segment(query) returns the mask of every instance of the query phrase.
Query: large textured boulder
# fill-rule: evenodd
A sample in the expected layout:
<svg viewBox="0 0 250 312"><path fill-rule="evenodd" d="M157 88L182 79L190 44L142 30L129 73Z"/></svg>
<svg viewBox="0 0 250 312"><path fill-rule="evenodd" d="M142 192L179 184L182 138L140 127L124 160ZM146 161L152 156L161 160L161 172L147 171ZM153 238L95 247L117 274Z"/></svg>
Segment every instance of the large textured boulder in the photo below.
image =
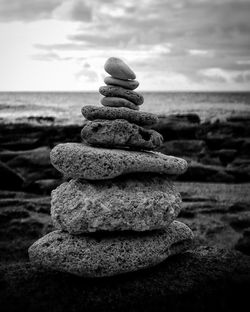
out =
<svg viewBox="0 0 250 312"><path fill-rule="evenodd" d="M102 181L71 180L62 184L52 192L51 213L53 222L57 229L61 229L73 234L77 234L87 232L93 232L102 230L111 231L131 230L140 231L159 229L164 228L175 219L180 211L180 205L181 201L179 193L174 188L172 182L168 180L165 176L152 176L144 174L139 174L136 176L125 176L110 180Z"/></svg>
<svg viewBox="0 0 250 312"><path fill-rule="evenodd" d="M184 224L175 220L169 227L164 230L140 233L129 232L125 234L118 233L102 234L97 236L89 235L71 235L67 233L59 231L52 232L43 237L33 244L29 249L29 255L31 262L38 266L41 266L48 269L71 273L76 275L88 277L95 277L110 276L135 271L153 266L161 262L170 256L180 253L186 250L190 247L193 237L192 231Z"/></svg>
<svg viewBox="0 0 250 312"><path fill-rule="evenodd" d="M97 148L77 143L58 144L51 152L51 162L56 169L63 173L66 177L77 178L81 178L91 180L110 179L125 174L135 172L152 172L173 175L183 174L187 168L187 162L182 159L154 152L130 151L115 149Z"/></svg>
<svg viewBox="0 0 250 312"><path fill-rule="evenodd" d="M110 147L127 147L137 149L153 150L154 149L161 146L163 139L161 135L157 132L153 130L148 130L135 124L132 124L127 121L123 119L117 119L112 121L106 120L86 121L83 128L81 132L81 136L83 141L91 145L97 146Z"/></svg>

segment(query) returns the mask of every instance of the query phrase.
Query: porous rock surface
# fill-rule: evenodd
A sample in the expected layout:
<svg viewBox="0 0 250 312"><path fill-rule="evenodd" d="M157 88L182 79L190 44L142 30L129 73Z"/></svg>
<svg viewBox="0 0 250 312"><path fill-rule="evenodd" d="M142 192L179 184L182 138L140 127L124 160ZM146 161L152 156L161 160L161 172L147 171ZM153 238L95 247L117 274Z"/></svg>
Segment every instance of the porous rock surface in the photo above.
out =
<svg viewBox="0 0 250 312"><path fill-rule="evenodd" d="M105 71L111 75L111 76L122 79L135 79L136 77L135 73L132 70L127 64L120 59L115 57L111 57L105 62L104 67Z"/></svg>
<svg viewBox="0 0 250 312"><path fill-rule="evenodd" d="M136 105L140 105L143 104L144 100L143 96L140 93L117 86L113 86L109 85L110 86L101 86L99 89L100 94L107 97L119 97L124 98L136 104Z"/></svg>
<svg viewBox="0 0 250 312"><path fill-rule="evenodd" d="M110 147L131 147L139 149L145 149L152 150L158 147L160 147L163 141L163 137L157 132L153 130L143 128L135 124L132 124L127 121L123 119L117 119L115 120L104 120L86 121L83 128L81 132L81 136L83 141L91 145L97 146Z"/></svg>
<svg viewBox="0 0 250 312"><path fill-rule="evenodd" d="M139 86L139 82L136 80L125 80L112 77L108 76L104 78L104 80L105 84L109 85L113 85L120 86L126 89L134 90L135 89Z"/></svg>
<svg viewBox="0 0 250 312"><path fill-rule="evenodd" d="M100 102L101 102L102 105L108 107L124 107L135 110L139 110L139 106L128 100L124 98L114 97L103 97Z"/></svg>
<svg viewBox="0 0 250 312"><path fill-rule="evenodd" d="M164 228L176 218L180 211L181 198L179 194L175 189L172 182L164 176L158 175L150 176L143 174L137 174L137 176L123 176L115 179L102 181L71 180L62 184L52 192L51 211L51 216L55 227L68 232L72 234L76 234L99 231L122 231L126 230L141 231L160 229Z"/></svg>
<svg viewBox="0 0 250 312"><path fill-rule="evenodd" d="M117 149L97 148L78 143L66 143L64 144L60 144L53 148L50 155L53 166L67 177L74 178L80 178L90 180L95 180L110 179L124 174L136 172L152 172L173 175L177 175L186 171L187 167L187 162L183 159L165 155L157 152L135 151L129 151Z"/></svg>
<svg viewBox="0 0 250 312"><path fill-rule="evenodd" d="M142 126L147 125L151 125L157 123L158 119L159 118L155 115L150 113L144 112L135 111L125 107L121 107L117 108L113 107L102 107L90 105L89 105L82 107L82 113L85 118L89 120L102 119L112 120L117 119L124 119L132 123L134 123Z"/></svg>
<svg viewBox="0 0 250 312"><path fill-rule="evenodd" d="M180 253L186 250L190 247L193 236L192 231L184 224L178 221L174 221L167 229L153 232L146 232L138 234L131 232L125 234L115 233L103 235L103 234L97 236L83 235L73 236L67 233L59 231L52 232L43 237L33 244L29 249L29 256L32 263L38 266L41 266L48 269L71 273L76 275L88 277L95 277L110 276L123 273L135 271L153 266L161 262L170 256Z"/></svg>

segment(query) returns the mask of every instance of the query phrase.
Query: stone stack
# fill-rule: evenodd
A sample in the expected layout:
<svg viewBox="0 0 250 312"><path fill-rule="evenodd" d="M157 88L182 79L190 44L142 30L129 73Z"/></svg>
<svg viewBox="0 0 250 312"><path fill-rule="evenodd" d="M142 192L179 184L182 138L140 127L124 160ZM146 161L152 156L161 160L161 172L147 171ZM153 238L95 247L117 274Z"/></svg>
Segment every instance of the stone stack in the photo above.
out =
<svg viewBox="0 0 250 312"><path fill-rule="evenodd" d="M180 210L181 198L171 182L171 177L185 172L187 165L185 160L151 151L162 144L162 137L158 132L146 129L142 126L151 125L157 122L157 117L152 114L139 111L139 107L143 102L143 96L133 90L139 85L133 72L122 60L110 57L105 64L105 69L111 76L104 79L107 86L100 87L100 93L105 96L101 101L103 107L95 106L83 106L82 113L86 119L81 134L83 142L59 144L51 152L51 162L69 181L62 184L52 192L51 213L54 226L57 230L46 235L33 244L29 249L30 260L36 265L51 269L88 277L96 277L109 276L138 270L154 266L170 256L184 251L189 248L193 238L192 231L184 224L175 220Z"/></svg>

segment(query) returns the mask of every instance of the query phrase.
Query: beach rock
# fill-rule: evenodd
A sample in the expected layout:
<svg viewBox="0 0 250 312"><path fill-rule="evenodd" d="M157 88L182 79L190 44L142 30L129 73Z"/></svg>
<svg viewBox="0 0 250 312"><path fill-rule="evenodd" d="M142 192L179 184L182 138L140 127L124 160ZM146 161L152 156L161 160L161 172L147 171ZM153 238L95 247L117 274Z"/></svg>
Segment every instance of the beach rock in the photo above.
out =
<svg viewBox="0 0 250 312"><path fill-rule="evenodd" d="M198 115L196 114L191 114L174 115L170 115L163 117L159 117L159 122L151 128L162 134L165 140L175 140L179 139L183 140L190 139L197 139L198 132L200 127L200 119Z"/></svg>
<svg viewBox="0 0 250 312"><path fill-rule="evenodd" d="M45 146L35 149L17 152L13 152L13 158L10 152L10 160L7 161L7 165L20 174L26 180L26 184L32 183L34 181L42 179L55 178L59 178L58 172L51 166L50 159L50 148Z"/></svg>
<svg viewBox="0 0 250 312"><path fill-rule="evenodd" d="M118 58L114 57L110 57L106 62L104 66L105 71L115 78L124 79L135 79L136 77L135 73L132 70L124 61Z"/></svg>
<svg viewBox="0 0 250 312"><path fill-rule="evenodd" d="M187 162L183 159L170 156L155 152L130 151L115 149L97 148L78 143L58 144L51 152L51 162L56 169L63 173L66 177L77 178L82 178L88 180L95 180L110 179L125 174L136 172L152 172L173 175L183 174L187 168Z"/></svg>
<svg viewBox="0 0 250 312"><path fill-rule="evenodd" d="M81 136L84 142L94 146L113 147L128 147L136 149L145 149L152 150L158 147L162 144L163 139L160 134L153 130L148 130L144 128L134 124L132 124L127 121L123 119L117 119L113 120L103 120L87 121L84 126L81 132Z"/></svg>
<svg viewBox="0 0 250 312"><path fill-rule="evenodd" d="M103 106L112 107L124 107L129 108L135 110L139 110L139 106L131 102L124 98L114 97L103 97L100 102Z"/></svg>
<svg viewBox="0 0 250 312"><path fill-rule="evenodd" d="M108 76L104 78L104 83L108 85L111 85L120 86L126 89L134 90L135 89L139 86L139 82L136 80L124 80Z"/></svg>
<svg viewBox="0 0 250 312"><path fill-rule="evenodd" d="M1 162L0 163L0 189L14 189L12 190L20 189L22 188L24 181L23 177L19 174L13 170L7 165Z"/></svg>
<svg viewBox="0 0 250 312"><path fill-rule="evenodd" d="M158 150L163 153L175 156L192 156L194 160L196 158L203 152L206 147L205 141L201 140L173 140L169 141L165 141L162 145Z"/></svg>
<svg viewBox="0 0 250 312"><path fill-rule="evenodd" d="M82 113L85 118L89 120L102 119L112 120L117 119L124 119L132 123L134 123L142 126L147 125L152 125L158 122L158 120L157 116L151 113L144 112L140 112L123 107L118 108L112 107L103 107L88 105L83 107L82 108Z"/></svg>
<svg viewBox="0 0 250 312"><path fill-rule="evenodd" d="M139 233L129 232L125 234L117 233L103 234L94 236L92 235L80 235L74 236L64 232L59 231L55 231L46 235L33 244L29 249L29 253L30 261L37 266L41 266L47 269L71 273L76 275L88 277L97 277L110 276L128 272L131 272L150 267L158 264L170 256L186 251L191 245L193 237L192 231L184 224L175 220L167 229L158 231Z"/></svg>
<svg viewBox="0 0 250 312"><path fill-rule="evenodd" d="M216 156L218 156L222 164L222 165L226 165L234 160L238 152L234 149L220 149L212 153Z"/></svg>
<svg viewBox="0 0 250 312"><path fill-rule="evenodd" d="M185 173L181 178L182 181L194 181L215 182L235 182L235 180L234 176L223 169L223 167L219 166L205 165L201 163L199 163L195 161L191 161L188 166L188 170Z"/></svg>
<svg viewBox="0 0 250 312"><path fill-rule="evenodd" d="M245 254L250 256L250 227L246 229L245 229L243 233L243 234L238 241L235 246L235 249L240 251Z"/></svg>
<svg viewBox="0 0 250 312"><path fill-rule="evenodd" d="M106 181L71 180L62 184L52 192L51 211L51 217L56 228L73 234L77 234L100 231L122 231L126 230L143 231L166 228L177 216L180 211L181 198L171 182L164 176L148 174L139 174L135 175L129 175Z"/></svg>
<svg viewBox="0 0 250 312"><path fill-rule="evenodd" d="M115 86L102 86L99 88L99 92L104 96L109 97L119 97L124 98L132 102L137 105L139 105L143 104L144 100L143 96L137 92L131 90L125 89L121 87Z"/></svg>

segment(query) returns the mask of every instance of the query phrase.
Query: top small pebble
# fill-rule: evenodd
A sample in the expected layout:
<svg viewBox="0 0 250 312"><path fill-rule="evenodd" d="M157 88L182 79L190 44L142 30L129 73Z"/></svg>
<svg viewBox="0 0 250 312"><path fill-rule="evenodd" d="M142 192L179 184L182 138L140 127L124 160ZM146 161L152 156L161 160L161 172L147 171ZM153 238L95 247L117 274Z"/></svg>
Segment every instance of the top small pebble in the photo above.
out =
<svg viewBox="0 0 250 312"><path fill-rule="evenodd" d="M106 62L104 66L105 71L111 75L111 76L116 78L128 80L131 79L135 79L136 77L135 73L131 70L129 66L120 59L115 57L110 57Z"/></svg>

